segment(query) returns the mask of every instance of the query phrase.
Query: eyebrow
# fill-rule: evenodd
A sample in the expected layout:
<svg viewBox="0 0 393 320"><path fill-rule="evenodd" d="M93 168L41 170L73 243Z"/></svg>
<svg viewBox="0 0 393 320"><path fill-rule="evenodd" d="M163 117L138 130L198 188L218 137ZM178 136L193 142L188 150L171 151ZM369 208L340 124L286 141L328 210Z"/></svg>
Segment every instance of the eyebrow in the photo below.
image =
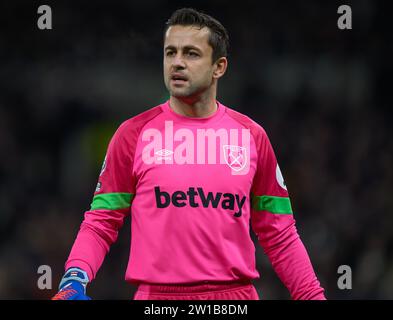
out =
<svg viewBox="0 0 393 320"><path fill-rule="evenodd" d="M195 50L199 52L201 52L203 51L199 48L195 46L191 45L187 45L183 47L183 50L186 51ZM171 50L177 50L177 48L176 47L172 45L169 45L165 47L164 51Z"/></svg>

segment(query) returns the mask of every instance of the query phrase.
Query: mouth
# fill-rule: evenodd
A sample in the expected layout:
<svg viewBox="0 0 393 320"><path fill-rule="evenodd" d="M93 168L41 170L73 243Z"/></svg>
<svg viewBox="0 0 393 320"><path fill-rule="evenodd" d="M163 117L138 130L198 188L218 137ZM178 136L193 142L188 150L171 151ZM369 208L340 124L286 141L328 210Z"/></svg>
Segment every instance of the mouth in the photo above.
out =
<svg viewBox="0 0 393 320"><path fill-rule="evenodd" d="M186 83L188 81L187 77L181 74L172 74L171 77L171 82L176 85L178 84L179 85Z"/></svg>

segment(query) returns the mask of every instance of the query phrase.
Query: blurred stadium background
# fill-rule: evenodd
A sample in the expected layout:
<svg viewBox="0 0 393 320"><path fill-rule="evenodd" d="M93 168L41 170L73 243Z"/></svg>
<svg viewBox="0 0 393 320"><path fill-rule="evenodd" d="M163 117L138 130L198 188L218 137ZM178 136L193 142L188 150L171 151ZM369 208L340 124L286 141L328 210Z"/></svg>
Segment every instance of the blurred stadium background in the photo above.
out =
<svg viewBox="0 0 393 320"><path fill-rule="evenodd" d="M392 11L380 1L366 0L340 2L332 1L272 1L260 3L246 0L232 3L222 0L189 2L179 1L18 1L1 1L0 61L0 299L47 299L53 295L63 272L63 266L82 220L84 211L89 208L108 141L120 122L168 99L162 77L162 33L164 24L175 9L189 5L210 14L220 20L229 31L231 44L228 72L220 82L218 98L221 102L250 116L264 126L273 144L290 193L299 232L308 251L317 274L329 299L393 299L393 203L392 80ZM129 250L129 228L131 221L127 220L95 280L89 287L89 295L96 299L130 299L136 289L123 281ZM262 278L254 282L262 299L289 299L289 294L272 270L260 247L256 244L258 269ZM37 7L42 4L50 5L53 12L53 30L40 31L37 27ZM337 7L345 3L352 7L353 30L340 31L337 27ZM39 265L50 265L53 273L53 290L39 290L37 286ZM352 269L352 290L339 290L337 286L339 265L349 265Z"/></svg>

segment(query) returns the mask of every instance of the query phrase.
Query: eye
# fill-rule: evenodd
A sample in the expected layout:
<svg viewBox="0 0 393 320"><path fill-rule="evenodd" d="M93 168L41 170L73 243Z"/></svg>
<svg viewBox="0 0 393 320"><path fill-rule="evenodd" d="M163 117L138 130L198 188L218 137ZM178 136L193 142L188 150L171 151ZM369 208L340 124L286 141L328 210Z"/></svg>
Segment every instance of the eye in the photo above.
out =
<svg viewBox="0 0 393 320"><path fill-rule="evenodd" d="M199 57L199 54L197 52L191 51L187 53L189 54L188 55L192 57Z"/></svg>
<svg viewBox="0 0 393 320"><path fill-rule="evenodd" d="M166 56L170 57L174 55L174 51L172 51L168 50L167 52L166 50Z"/></svg>

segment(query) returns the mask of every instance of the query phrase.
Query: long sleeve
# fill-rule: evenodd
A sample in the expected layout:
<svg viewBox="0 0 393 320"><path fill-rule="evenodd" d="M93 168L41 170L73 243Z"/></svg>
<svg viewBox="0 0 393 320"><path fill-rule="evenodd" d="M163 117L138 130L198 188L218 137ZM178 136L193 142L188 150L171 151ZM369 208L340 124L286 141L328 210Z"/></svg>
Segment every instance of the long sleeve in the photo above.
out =
<svg viewBox="0 0 393 320"><path fill-rule="evenodd" d="M261 126L254 137L258 154L258 162L256 174L254 178L252 189L251 227L256 234L259 242L278 276L290 292L292 299L313 300L325 300L324 290L320 285L315 274L307 252L301 240L297 231L288 193L272 147L268 138Z"/></svg>
<svg viewBox="0 0 393 320"><path fill-rule="evenodd" d="M110 141L94 195L90 210L85 212L83 221L65 265L65 269L72 267L79 267L85 270L88 274L90 281L93 280L111 246L117 239L119 229L122 227L124 219L130 212L130 208L133 197L135 193L135 185L134 178L132 174L134 149L136 141L135 130L129 130L129 126L126 121L118 129Z"/></svg>

